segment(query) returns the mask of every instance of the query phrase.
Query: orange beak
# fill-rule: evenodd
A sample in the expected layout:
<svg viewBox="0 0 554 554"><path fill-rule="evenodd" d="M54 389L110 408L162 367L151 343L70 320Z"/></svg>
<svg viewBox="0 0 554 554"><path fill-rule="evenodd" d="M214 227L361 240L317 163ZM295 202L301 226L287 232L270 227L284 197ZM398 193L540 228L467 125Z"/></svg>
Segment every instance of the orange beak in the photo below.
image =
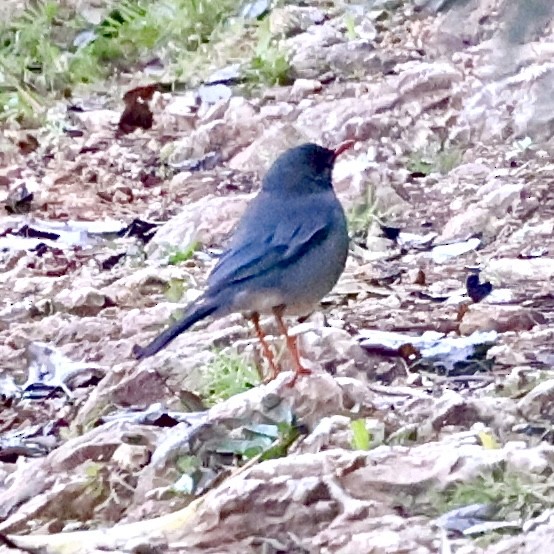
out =
<svg viewBox="0 0 554 554"><path fill-rule="evenodd" d="M348 140L339 144L334 150L334 159L336 159L339 155L348 150L354 146L355 142L354 140Z"/></svg>

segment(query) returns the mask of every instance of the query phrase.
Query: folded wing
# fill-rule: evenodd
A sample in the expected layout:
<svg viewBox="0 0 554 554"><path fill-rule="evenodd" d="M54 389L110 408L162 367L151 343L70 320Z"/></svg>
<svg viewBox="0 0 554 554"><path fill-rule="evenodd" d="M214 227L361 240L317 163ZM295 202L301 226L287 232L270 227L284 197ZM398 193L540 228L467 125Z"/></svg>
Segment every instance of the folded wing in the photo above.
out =
<svg viewBox="0 0 554 554"><path fill-rule="evenodd" d="M261 276L265 276L277 269L282 269L297 262L307 252L316 247L328 237L330 230L329 224L308 221L291 228L290 224L278 224L273 233L267 233L261 236L248 237L241 245L235 245L224 253L210 275L208 282L209 294L214 294L226 287L244 282Z"/></svg>

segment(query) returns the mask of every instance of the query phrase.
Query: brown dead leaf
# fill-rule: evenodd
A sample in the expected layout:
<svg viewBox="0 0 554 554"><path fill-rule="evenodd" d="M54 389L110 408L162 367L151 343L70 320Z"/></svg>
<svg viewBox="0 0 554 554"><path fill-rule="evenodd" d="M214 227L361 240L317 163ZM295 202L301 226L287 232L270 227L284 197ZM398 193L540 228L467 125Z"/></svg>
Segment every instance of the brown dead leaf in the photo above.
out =
<svg viewBox="0 0 554 554"><path fill-rule="evenodd" d="M419 269L416 276L414 283L418 285L425 286L426 282L426 277L425 272L421 269Z"/></svg>
<svg viewBox="0 0 554 554"><path fill-rule="evenodd" d="M456 320L459 322L462 321L464 316L467 312L470 306L466 303L461 303L458 309L457 316Z"/></svg>
<svg viewBox="0 0 554 554"><path fill-rule="evenodd" d="M149 129L153 126L153 115L149 104L155 92L162 90L161 86L157 83L132 89L126 92L123 98L125 104L125 108L119 121L116 136L132 133L136 128Z"/></svg>
<svg viewBox="0 0 554 554"><path fill-rule="evenodd" d="M27 155L35 151L39 147L39 143L36 137L28 133L24 137L20 139L17 143L21 154Z"/></svg>
<svg viewBox="0 0 554 554"><path fill-rule="evenodd" d="M408 363L412 363L417 360L421 358L421 354L419 350L410 343L407 343L399 347L398 352L401 357Z"/></svg>

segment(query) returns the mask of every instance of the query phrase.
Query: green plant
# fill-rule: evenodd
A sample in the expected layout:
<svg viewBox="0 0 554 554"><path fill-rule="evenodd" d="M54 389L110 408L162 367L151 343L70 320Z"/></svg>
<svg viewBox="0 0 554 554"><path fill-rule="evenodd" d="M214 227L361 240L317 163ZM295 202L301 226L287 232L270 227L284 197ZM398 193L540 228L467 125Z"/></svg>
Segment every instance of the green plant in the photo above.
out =
<svg viewBox="0 0 554 554"><path fill-rule="evenodd" d="M257 84L274 85L284 85L291 82L291 68L288 53L282 49L279 44L277 38L273 37L269 28L269 19L267 18L259 22L258 31L258 41L251 61L245 72L247 80L251 83Z"/></svg>
<svg viewBox="0 0 554 554"><path fill-rule="evenodd" d="M189 455L184 455L178 457L175 464L177 469L183 474L187 474L189 475L195 472L201 466L201 462L197 456Z"/></svg>
<svg viewBox="0 0 554 554"><path fill-rule="evenodd" d="M355 40L359 38L358 32L356 30L356 19L352 13L346 13L343 18L346 30L346 36L350 41Z"/></svg>
<svg viewBox="0 0 554 554"><path fill-rule="evenodd" d="M38 120L42 120L44 113L44 105L27 86L21 85L15 77L6 71L3 71L4 83L0 85L0 121L17 121L25 125L29 125ZM0 58L0 73L2 70L2 61Z"/></svg>
<svg viewBox="0 0 554 554"><path fill-rule="evenodd" d="M289 449L302 433L301 429L293 423L282 422L277 425L279 435L276 441L271 446L261 453L260 461L285 457L288 453Z"/></svg>
<svg viewBox="0 0 554 554"><path fill-rule="evenodd" d="M498 468L488 475L479 477L473 481L464 483L458 483L436 495L432 500L432 504L436 512L440 514L462 506L474 504L490 504L496 508L496 517L501 520L526 520L554 507L554 483L547 477L534 474L517 473Z"/></svg>
<svg viewBox="0 0 554 554"><path fill-rule="evenodd" d="M53 90L58 85L58 75L65 73L67 60L62 56L61 38L59 34L61 29L61 10L55 1L47 0L41 0L27 6L20 17L11 25L3 25L2 30L3 39L1 44L4 70L7 70L12 77L16 77L21 81L32 85L38 89L48 91Z"/></svg>
<svg viewBox="0 0 554 554"><path fill-rule="evenodd" d="M88 496L98 501L98 500L107 498L109 494L109 487L107 481L107 471L106 467L99 463L90 461L85 467L86 485L85 491Z"/></svg>
<svg viewBox="0 0 554 554"><path fill-rule="evenodd" d="M164 292L164 296L171 302L178 302L182 299L185 289L184 281L180 279L171 279L168 284L166 289Z"/></svg>
<svg viewBox="0 0 554 554"><path fill-rule="evenodd" d="M28 119L40 120L42 114L51 102L62 95L70 94L75 85L92 83L124 71L132 71L156 55L169 73L182 67L182 60L189 61L191 53L195 53L228 23L229 18L237 8L236 0L163 0L155 2L148 0L120 0L98 25L93 27L76 12L52 0L35 0L14 20L0 25L0 118L21 121Z"/></svg>
<svg viewBox="0 0 554 554"><path fill-rule="evenodd" d="M191 259L196 251L197 251L201 243L194 241L187 246L184 250L176 250L169 255L168 262L169 265L177 265L181 263L185 262Z"/></svg>
<svg viewBox="0 0 554 554"><path fill-rule="evenodd" d="M369 450L371 443L372 439L371 435L367 429L365 419L359 419L355 420L352 420L350 424L353 435L352 441L352 445L353 449L360 450Z"/></svg>
<svg viewBox="0 0 554 554"><path fill-rule="evenodd" d="M410 154L407 164L407 169L411 172L421 174L425 176L437 172L444 175L450 172L452 169L460 164L462 160L462 152L456 148L440 149L434 151L430 148L425 150L419 150Z"/></svg>
<svg viewBox="0 0 554 554"><path fill-rule="evenodd" d="M66 61L61 55L61 50L51 37L53 31L59 24L60 9L55 1L48 0L40 0L29 5L17 20L12 23L6 22L0 23L0 103L0 119L5 120L31 121L42 116L45 104L39 99L40 95L55 89L59 82L58 74L64 74Z"/></svg>
<svg viewBox="0 0 554 554"><path fill-rule="evenodd" d="M240 436L230 436L223 439L217 446L218 452L232 453L243 461L251 460L260 461L285 457L288 453L290 447L302 433L301 428L293 423L284 421L277 424L267 424L255 423L242 428Z"/></svg>
<svg viewBox="0 0 554 554"><path fill-rule="evenodd" d="M460 149L454 148L449 149L441 150L437 157L437 163L439 172L444 175L449 173L453 169L459 165L462 161L462 153Z"/></svg>
<svg viewBox="0 0 554 554"><path fill-rule="evenodd" d="M363 195L357 203L352 207L347 216L350 233L353 237L365 236L373 223L383 224L386 213L381 210L374 186L369 183Z"/></svg>
<svg viewBox="0 0 554 554"><path fill-rule="evenodd" d="M216 353L214 359L205 369L202 373L202 381L199 385L198 390L199 395L204 399L207 405L213 405L219 402L251 388L257 385L261 381L256 368L248 364L236 353L230 354Z"/></svg>
<svg viewBox="0 0 554 554"><path fill-rule="evenodd" d="M432 160L421 151L417 151L410 154L408 161L406 165L407 169L412 173L421 174L425 176L431 174L435 170L435 166Z"/></svg>

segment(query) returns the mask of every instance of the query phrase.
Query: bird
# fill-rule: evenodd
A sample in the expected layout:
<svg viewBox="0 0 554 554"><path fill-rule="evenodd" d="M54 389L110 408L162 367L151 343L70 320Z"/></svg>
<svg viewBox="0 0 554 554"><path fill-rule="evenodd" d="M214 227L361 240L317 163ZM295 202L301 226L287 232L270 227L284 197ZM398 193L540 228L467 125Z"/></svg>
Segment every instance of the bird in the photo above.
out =
<svg viewBox="0 0 554 554"><path fill-rule="evenodd" d="M294 367L294 381L299 375L312 373L301 362L295 337L290 336L283 318L287 316L303 317L310 314L319 302L335 285L344 269L349 249L349 235L345 212L333 189L332 172L337 157L353 146L354 141L345 141L333 150L310 142L288 149L277 158L264 177L259 193L251 200L233 232L227 248L222 254L207 279L207 287L201 296L187 307L182 318L161 333L145 347L135 345L133 352L136 359L141 360L156 354L179 335L204 318L218 318L234 313L241 313L252 322L263 352L271 368L270 381L280 372L260 324L260 314L274 314L279 332L285 337Z"/></svg>

